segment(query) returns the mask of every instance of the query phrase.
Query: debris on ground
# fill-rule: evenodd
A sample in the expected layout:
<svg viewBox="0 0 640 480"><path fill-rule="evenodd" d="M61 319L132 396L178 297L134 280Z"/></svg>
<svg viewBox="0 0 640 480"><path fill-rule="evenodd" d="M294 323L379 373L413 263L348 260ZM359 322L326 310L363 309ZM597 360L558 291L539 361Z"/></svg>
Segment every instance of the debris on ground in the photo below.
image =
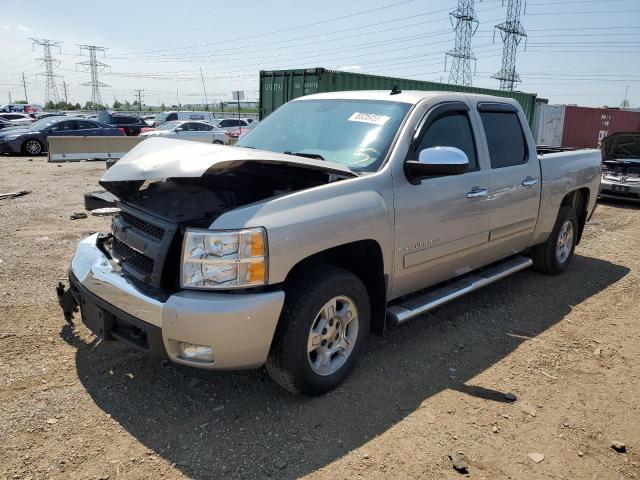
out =
<svg viewBox="0 0 640 480"><path fill-rule="evenodd" d="M539 463L543 461L545 457L544 454L540 453L533 452L528 454L529 459L536 463Z"/></svg>
<svg viewBox="0 0 640 480"><path fill-rule="evenodd" d="M453 468L460 473L464 474L468 474L468 464L467 460L462 452L454 452L448 455L448 456L452 463Z"/></svg>
<svg viewBox="0 0 640 480"><path fill-rule="evenodd" d="M19 190L19 191L4 193L0 193L0 200L14 198L29 194L32 191L26 190Z"/></svg>
<svg viewBox="0 0 640 480"><path fill-rule="evenodd" d="M613 449L619 453L625 453L626 451L626 446L623 442L615 440L611 442L611 446Z"/></svg>
<svg viewBox="0 0 640 480"><path fill-rule="evenodd" d="M82 212L74 212L74 213L70 215L70 219L73 220L81 219L85 219L88 217L86 213Z"/></svg>

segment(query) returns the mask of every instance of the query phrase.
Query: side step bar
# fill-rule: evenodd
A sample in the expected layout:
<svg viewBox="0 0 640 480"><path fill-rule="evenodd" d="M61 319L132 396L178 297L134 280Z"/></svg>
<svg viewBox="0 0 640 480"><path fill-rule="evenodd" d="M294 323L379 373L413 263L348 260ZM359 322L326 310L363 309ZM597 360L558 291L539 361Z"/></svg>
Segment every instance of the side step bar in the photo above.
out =
<svg viewBox="0 0 640 480"><path fill-rule="evenodd" d="M387 309L387 318L396 324L400 324L427 312L446 303L531 266L533 262L529 257L518 256L497 265L473 272L466 276L447 285L428 292L417 297L411 298L399 304L393 305Z"/></svg>

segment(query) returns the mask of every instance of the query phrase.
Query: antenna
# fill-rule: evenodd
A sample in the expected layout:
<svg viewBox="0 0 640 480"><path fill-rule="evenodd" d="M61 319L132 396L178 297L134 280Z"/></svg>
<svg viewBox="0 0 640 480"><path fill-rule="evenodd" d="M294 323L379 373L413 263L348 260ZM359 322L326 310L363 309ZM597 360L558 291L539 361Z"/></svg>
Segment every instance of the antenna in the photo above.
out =
<svg viewBox="0 0 640 480"><path fill-rule="evenodd" d="M513 91L517 83L521 82L520 77L516 71L516 60L517 50L520 43L527 35L520 21L520 16L523 0L507 0L507 8L506 21L494 27L500 31L503 44L503 51L501 69L491 77L500 81L500 89Z"/></svg>
<svg viewBox="0 0 640 480"><path fill-rule="evenodd" d="M458 8L450 13L450 19L455 31L455 38L454 49L447 52L445 56L445 71L448 56L452 56L452 62L449 77L449 83L466 86L472 86L471 61L476 61L476 58L471 49L471 44L472 38L476 31L479 23L475 13L474 4L474 0L458 0Z"/></svg>

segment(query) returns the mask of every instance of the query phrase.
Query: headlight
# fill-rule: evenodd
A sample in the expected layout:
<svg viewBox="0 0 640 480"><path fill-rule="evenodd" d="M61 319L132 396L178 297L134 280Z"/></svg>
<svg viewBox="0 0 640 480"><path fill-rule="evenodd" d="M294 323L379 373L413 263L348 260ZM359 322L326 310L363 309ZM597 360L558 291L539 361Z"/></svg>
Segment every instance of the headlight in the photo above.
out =
<svg viewBox="0 0 640 480"><path fill-rule="evenodd" d="M219 289L240 288L267 284L266 234L263 228L256 228L228 231L217 231L187 228L183 243L181 274L181 284L183 288Z"/></svg>

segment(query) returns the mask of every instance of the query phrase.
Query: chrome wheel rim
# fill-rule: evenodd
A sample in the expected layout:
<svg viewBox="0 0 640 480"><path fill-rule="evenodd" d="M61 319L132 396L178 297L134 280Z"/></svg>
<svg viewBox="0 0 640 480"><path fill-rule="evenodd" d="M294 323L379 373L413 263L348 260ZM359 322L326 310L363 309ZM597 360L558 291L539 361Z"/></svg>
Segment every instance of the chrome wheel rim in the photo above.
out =
<svg viewBox="0 0 640 480"><path fill-rule="evenodd" d="M25 147L28 153L33 154L39 154L41 150L41 146L40 146L39 142L35 141L36 140L32 140L27 142Z"/></svg>
<svg viewBox="0 0 640 480"><path fill-rule="evenodd" d="M336 296L328 301L318 312L309 332L307 348L309 364L314 373L323 376L328 376L342 368L352 353L358 336L359 324L358 311L354 301L346 296Z"/></svg>
<svg viewBox="0 0 640 480"><path fill-rule="evenodd" d="M560 264L566 262L570 255L573 244L573 239L574 235L573 224L569 221L565 221L560 229L558 236L556 247L556 258Z"/></svg>

